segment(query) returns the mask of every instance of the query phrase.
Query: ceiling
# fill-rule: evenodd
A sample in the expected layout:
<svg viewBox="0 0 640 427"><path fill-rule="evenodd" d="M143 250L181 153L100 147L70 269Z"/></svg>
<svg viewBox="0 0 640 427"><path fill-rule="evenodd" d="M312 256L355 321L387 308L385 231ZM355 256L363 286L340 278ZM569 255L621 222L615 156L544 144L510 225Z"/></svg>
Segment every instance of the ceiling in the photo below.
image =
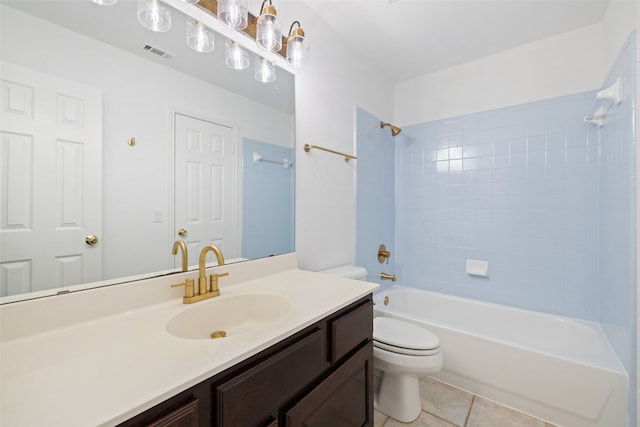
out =
<svg viewBox="0 0 640 427"><path fill-rule="evenodd" d="M330 27L339 34L346 44L356 51L369 63L395 82L412 78L525 44L600 22L605 14L609 0L304 0ZM309 39L313 51L313 41L311 33Z"/></svg>
<svg viewBox="0 0 640 427"><path fill-rule="evenodd" d="M609 2L623 0L302 0L355 51L376 70L394 82L409 79L515 47L600 22L603 18ZM132 52L149 42L149 32L135 22L135 0L120 0L116 6L98 7L85 0L0 0L1 2L37 15L53 16L63 25L98 39L111 39L112 43ZM211 64L195 66L187 60L194 54L177 55L166 65L202 73L196 77L207 80L222 77L227 81L233 81L233 72L223 67L212 74L212 68L222 63L223 48L217 48L210 57ZM163 49L176 53L183 48L183 20L175 19L176 27L166 34L154 34ZM291 93L274 93L274 89L281 90L280 85L270 87L252 82L248 94L259 99L281 98L288 102L292 97ZM250 10L255 14L260 8L261 0L249 0ZM299 0L272 0L286 14L286 2ZM234 86L241 88L249 88L246 82L240 82ZM313 56L313 33L308 34ZM100 17L98 26L94 20L98 12ZM281 78L290 79L286 72ZM120 24L109 25L112 20Z"/></svg>

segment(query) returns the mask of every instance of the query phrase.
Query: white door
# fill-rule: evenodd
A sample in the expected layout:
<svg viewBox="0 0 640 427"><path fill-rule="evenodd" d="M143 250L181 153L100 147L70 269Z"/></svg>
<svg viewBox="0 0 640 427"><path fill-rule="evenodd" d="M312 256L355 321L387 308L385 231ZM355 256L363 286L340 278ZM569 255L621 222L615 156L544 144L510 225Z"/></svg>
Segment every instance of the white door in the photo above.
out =
<svg viewBox="0 0 640 427"><path fill-rule="evenodd" d="M0 118L1 149L0 154L0 296L11 295L101 280L101 242L89 246L85 241L88 235L101 236L101 191L102 95L100 90L2 61L0 65L2 88Z"/></svg>
<svg viewBox="0 0 640 427"><path fill-rule="evenodd" d="M237 209L236 153L234 149L234 131L231 127L199 119L176 113L174 118L175 140L175 170L174 197L175 239L183 239L188 245L189 265L197 265L199 253L204 246L213 244L221 248L226 259L239 257L239 249ZM178 267L180 263L179 257L174 257L174 266ZM209 253L207 260L208 264L216 259ZM178 234L181 229L187 232L182 235Z"/></svg>

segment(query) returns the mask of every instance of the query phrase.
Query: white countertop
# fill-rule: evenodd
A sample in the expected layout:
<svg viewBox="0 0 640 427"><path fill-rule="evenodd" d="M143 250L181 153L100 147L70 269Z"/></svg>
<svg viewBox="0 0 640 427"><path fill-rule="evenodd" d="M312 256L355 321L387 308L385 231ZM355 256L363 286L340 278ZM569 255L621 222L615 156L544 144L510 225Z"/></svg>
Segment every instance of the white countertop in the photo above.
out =
<svg viewBox="0 0 640 427"><path fill-rule="evenodd" d="M374 291L378 285L294 269L226 286L224 279L220 280L221 296L214 299L187 305L178 298L132 309L51 328L43 327L41 332L12 335L8 330L11 326L3 323L3 337L0 350L1 379L0 388L0 425L4 427L81 426L111 426L126 420L137 414L255 354L341 308ZM175 315L201 304L244 294L273 294L286 298L292 305L284 317L265 325L260 325L240 335L213 340L194 340L175 337L166 331L166 324ZM163 287L177 280L165 277ZM84 291L84 298L89 298L92 291ZM7 322L11 316L4 315L2 321Z"/></svg>

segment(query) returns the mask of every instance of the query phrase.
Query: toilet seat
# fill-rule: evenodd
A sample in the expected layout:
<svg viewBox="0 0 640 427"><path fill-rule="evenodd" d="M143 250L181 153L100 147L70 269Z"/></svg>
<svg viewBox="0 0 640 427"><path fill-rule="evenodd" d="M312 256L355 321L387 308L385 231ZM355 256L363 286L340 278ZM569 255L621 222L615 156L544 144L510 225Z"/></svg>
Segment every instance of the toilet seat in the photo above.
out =
<svg viewBox="0 0 640 427"><path fill-rule="evenodd" d="M419 356L428 356L440 353L440 343L438 337L429 331L421 327L411 323L396 319L384 317L374 317L373 338L374 347L395 353Z"/></svg>

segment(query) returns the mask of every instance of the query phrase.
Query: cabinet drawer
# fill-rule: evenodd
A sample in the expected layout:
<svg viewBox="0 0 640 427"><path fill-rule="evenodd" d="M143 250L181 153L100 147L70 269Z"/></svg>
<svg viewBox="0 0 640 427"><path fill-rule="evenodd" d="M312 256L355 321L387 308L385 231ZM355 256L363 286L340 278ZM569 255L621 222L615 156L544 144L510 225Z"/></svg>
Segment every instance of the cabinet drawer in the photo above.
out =
<svg viewBox="0 0 640 427"><path fill-rule="evenodd" d="M277 417L278 408L309 384L323 371L323 356L324 350L323 333L318 328L314 332L229 381L216 387L218 425L225 427L235 427L264 425Z"/></svg>
<svg viewBox="0 0 640 427"><path fill-rule="evenodd" d="M334 320L330 320L329 327L331 336L330 340L331 346L329 361L334 363L361 343L366 341L372 338L373 326L373 306L370 300L364 304Z"/></svg>
<svg viewBox="0 0 640 427"><path fill-rule="evenodd" d="M297 427L301 426L310 427L352 427L373 426L373 358L372 343L370 342L351 357L325 380L314 389L285 414L285 427Z"/></svg>

